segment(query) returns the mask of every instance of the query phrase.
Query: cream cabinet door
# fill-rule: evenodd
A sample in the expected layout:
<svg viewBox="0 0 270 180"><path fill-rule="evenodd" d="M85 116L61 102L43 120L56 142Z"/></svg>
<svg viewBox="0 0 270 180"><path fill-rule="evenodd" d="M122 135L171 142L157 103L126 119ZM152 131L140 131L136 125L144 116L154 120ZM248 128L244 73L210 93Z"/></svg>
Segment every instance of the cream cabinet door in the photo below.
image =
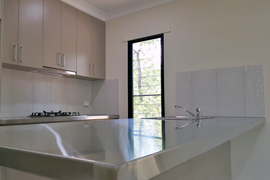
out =
<svg viewBox="0 0 270 180"><path fill-rule="evenodd" d="M77 10L74 8L64 3L62 3L61 16L61 41L62 61L62 65L61 69L69 70L72 71L76 71L76 56L77 58L76 49L76 14Z"/></svg>
<svg viewBox="0 0 270 180"><path fill-rule="evenodd" d="M60 34L61 30L61 4L60 0L44 0L44 17L43 48L43 66L55 68L60 68L61 64L61 45L60 47L61 42L61 38Z"/></svg>
<svg viewBox="0 0 270 180"><path fill-rule="evenodd" d="M2 2L3 8L2 29L2 57L2 62L4 63L13 64L17 64L18 56L17 57L18 51L18 28L18 23L19 1L17 0L3 0Z"/></svg>
<svg viewBox="0 0 270 180"><path fill-rule="evenodd" d="M93 77L100 79L105 79L105 23L93 17L92 20L92 34L91 41L92 41L91 49L92 59L91 57L92 65L92 71Z"/></svg>
<svg viewBox="0 0 270 180"><path fill-rule="evenodd" d="M0 1L0 19L2 19L2 1Z"/></svg>
<svg viewBox="0 0 270 180"><path fill-rule="evenodd" d="M20 0L19 3L19 43L18 56L19 60L18 61L18 65L20 65L29 67L40 68L42 67L42 46L43 24L43 0Z"/></svg>
<svg viewBox="0 0 270 180"><path fill-rule="evenodd" d="M43 23L42 25L43 13L43 0L3 0L3 37L2 58L4 63L19 65L29 67L38 68L42 67L42 32Z"/></svg>
<svg viewBox="0 0 270 180"><path fill-rule="evenodd" d="M77 75L81 76L90 77L92 76L92 72L91 65L92 67L91 60L91 23L92 17L89 15L81 11L77 10Z"/></svg>

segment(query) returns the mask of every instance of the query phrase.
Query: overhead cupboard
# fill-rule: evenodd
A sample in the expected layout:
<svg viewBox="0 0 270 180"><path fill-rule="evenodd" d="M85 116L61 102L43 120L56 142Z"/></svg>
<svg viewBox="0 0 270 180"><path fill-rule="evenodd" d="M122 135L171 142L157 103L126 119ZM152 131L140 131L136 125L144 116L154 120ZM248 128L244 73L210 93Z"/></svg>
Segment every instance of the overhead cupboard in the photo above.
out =
<svg viewBox="0 0 270 180"><path fill-rule="evenodd" d="M105 23L59 0L2 0L3 11L2 16L2 26L1 55L3 67L30 71L43 72L42 70L49 69L53 72L67 71L74 72L74 78L91 79L105 79Z"/></svg>
<svg viewBox="0 0 270 180"><path fill-rule="evenodd" d="M16 65L32 68L42 68L42 42L43 20L43 0L2 0L3 6L2 31L3 31L2 38L2 61L4 64L13 65L18 66Z"/></svg>
<svg viewBox="0 0 270 180"><path fill-rule="evenodd" d="M43 66L48 67L59 69L67 70L76 72L76 29L76 9L60 1L54 0L44 0L44 44L43 42L44 47Z"/></svg>
<svg viewBox="0 0 270 180"><path fill-rule="evenodd" d="M84 77L89 77L105 79L105 23L80 11L77 11L77 75ZM88 47L92 47L90 52Z"/></svg>

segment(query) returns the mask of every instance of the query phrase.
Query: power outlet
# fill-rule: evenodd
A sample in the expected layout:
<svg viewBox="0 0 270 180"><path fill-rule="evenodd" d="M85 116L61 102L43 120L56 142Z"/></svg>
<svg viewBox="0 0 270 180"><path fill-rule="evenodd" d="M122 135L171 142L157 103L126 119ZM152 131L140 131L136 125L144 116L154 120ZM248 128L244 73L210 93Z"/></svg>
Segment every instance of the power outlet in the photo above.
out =
<svg viewBox="0 0 270 180"><path fill-rule="evenodd" d="M90 128L89 124L84 124L83 127L86 128Z"/></svg>
<svg viewBox="0 0 270 180"><path fill-rule="evenodd" d="M89 101L84 101L83 104L84 107L89 107L90 104Z"/></svg>

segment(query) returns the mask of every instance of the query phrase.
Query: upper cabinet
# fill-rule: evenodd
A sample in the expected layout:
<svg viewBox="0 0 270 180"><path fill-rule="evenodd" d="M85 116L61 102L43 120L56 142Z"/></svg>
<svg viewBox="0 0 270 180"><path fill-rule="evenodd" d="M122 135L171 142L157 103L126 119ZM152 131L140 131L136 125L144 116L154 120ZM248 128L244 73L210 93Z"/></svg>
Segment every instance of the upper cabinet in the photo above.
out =
<svg viewBox="0 0 270 180"><path fill-rule="evenodd" d="M43 66L72 71L76 71L76 34L77 36L76 29L76 9L68 5L57 0L44 0L44 47Z"/></svg>
<svg viewBox="0 0 270 180"><path fill-rule="evenodd" d="M76 35L77 37L76 30L76 9L64 3L60 3L62 4L61 15L61 39L62 59L63 63L62 64L62 68L66 70L76 71L76 54L77 56L76 49Z"/></svg>
<svg viewBox="0 0 270 180"><path fill-rule="evenodd" d="M96 78L105 79L105 23L95 18L92 18L92 30L91 45L91 49L92 57L91 55L92 65L92 72L94 77Z"/></svg>
<svg viewBox="0 0 270 180"><path fill-rule="evenodd" d="M76 78L91 79L105 79L105 23L83 12L78 10L73 7L58 0L1 0L3 9L2 26L2 46L1 48L2 52L1 56L4 67L25 70L36 70L44 67L77 72Z"/></svg>
<svg viewBox="0 0 270 180"><path fill-rule="evenodd" d="M2 1L0 1L0 19L2 19Z"/></svg>
<svg viewBox="0 0 270 180"><path fill-rule="evenodd" d="M43 66L51 67L56 68L60 68L61 66L61 35L61 6L61 2L58 0L44 0L44 22L43 43Z"/></svg>
<svg viewBox="0 0 270 180"><path fill-rule="evenodd" d="M92 73L91 54L91 28L92 17L85 13L81 11L77 10L77 75L87 77L92 77Z"/></svg>
<svg viewBox="0 0 270 180"><path fill-rule="evenodd" d="M43 0L2 0L3 10L3 24L2 29L3 33L2 40L2 62L7 65L18 65L26 67L37 68L42 68L42 49L43 15Z"/></svg>
<svg viewBox="0 0 270 180"><path fill-rule="evenodd" d="M99 79L105 79L105 23L81 11L77 10L77 75L82 76Z"/></svg>

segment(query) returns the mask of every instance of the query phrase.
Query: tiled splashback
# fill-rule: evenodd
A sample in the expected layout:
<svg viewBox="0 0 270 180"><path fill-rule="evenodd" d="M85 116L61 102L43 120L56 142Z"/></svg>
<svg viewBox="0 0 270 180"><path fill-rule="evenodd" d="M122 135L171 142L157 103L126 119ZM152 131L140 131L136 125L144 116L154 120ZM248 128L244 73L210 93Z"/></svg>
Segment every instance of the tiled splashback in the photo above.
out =
<svg viewBox="0 0 270 180"><path fill-rule="evenodd" d="M98 114L106 113L107 114L119 114L119 79L107 79L109 80L101 81L93 81L92 84L92 112Z"/></svg>
<svg viewBox="0 0 270 180"><path fill-rule="evenodd" d="M31 114L32 112L45 110L48 111L52 110L59 111L59 110L66 111L72 111L79 112L83 114L91 114L91 82L89 81L74 79L63 77L47 75L7 69L3 68L2 71L1 94L1 112L0 117L10 117L27 116ZM90 107L84 107L83 104L84 101L90 101Z"/></svg>
<svg viewBox="0 0 270 180"><path fill-rule="evenodd" d="M248 66L246 67L239 67L219 69L185 72L181 72L177 73L176 84L176 104L180 105L187 108L198 107L202 108L202 114L210 116L225 116L248 117L265 117L264 87L263 66ZM181 109L176 109L178 115L186 114Z"/></svg>

